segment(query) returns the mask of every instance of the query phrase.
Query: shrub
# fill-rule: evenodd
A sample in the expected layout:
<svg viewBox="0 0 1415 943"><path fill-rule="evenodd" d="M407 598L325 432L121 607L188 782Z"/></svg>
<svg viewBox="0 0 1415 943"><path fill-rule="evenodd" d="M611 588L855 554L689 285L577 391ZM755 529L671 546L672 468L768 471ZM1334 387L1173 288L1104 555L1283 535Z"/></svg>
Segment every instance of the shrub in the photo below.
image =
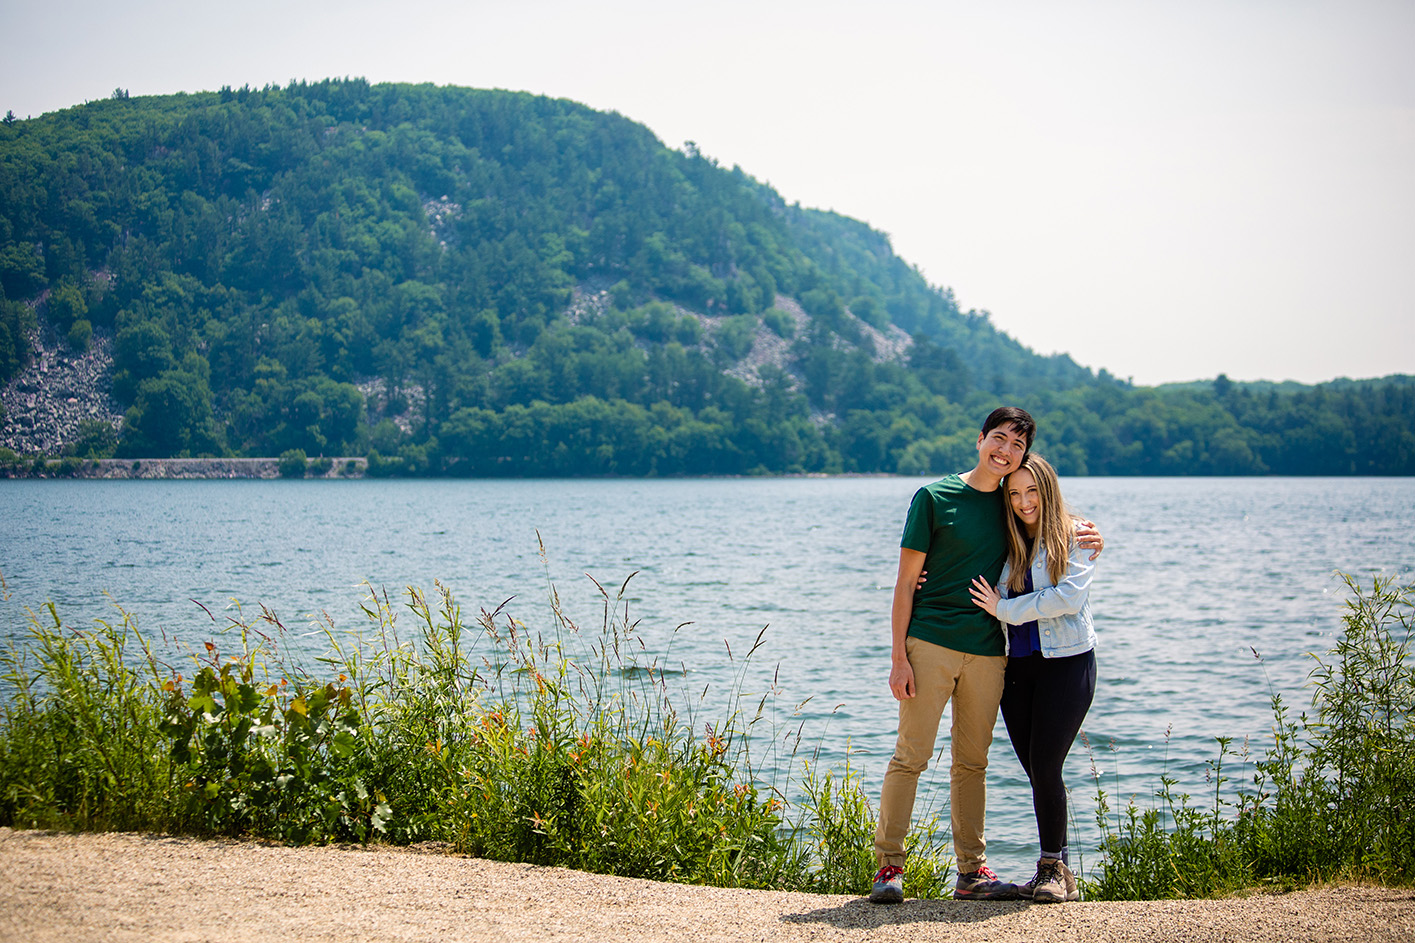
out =
<svg viewBox="0 0 1415 943"><path fill-rule="evenodd" d="M752 349L755 339L755 332L758 321L755 315L743 314L724 319L713 334L719 359L727 363L735 362L746 356Z"/></svg>
<svg viewBox="0 0 1415 943"><path fill-rule="evenodd" d="M411 473L408 464L401 454L385 457L376 450L371 450L366 457L366 476L373 478L388 478L405 475Z"/></svg>
<svg viewBox="0 0 1415 943"><path fill-rule="evenodd" d="M278 471L281 478L305 478L308 466L308 462L305 452L299 449L291 449L282 453L278 460Z"/></svg>
<svg viewBox="0 0 1415 943"><path fill-rule="evenodd" d="M1347 575L1348 597L1342 637L1313 669L1315 715L1293 720L1280 695L1273 694L1274 743L1255 764L1251 787L1226 793L1225 761L1246 756L1231 749L1231 738L1218 737L1219 752L1208 773L1214 787L1212 807L1203 810L1172 790L1177 781L1164 772L1151 807L1142 810L1132 801L1112 819L1104 791L1097 780L1097 817L1105 860L1088 893L1102 900L1210 896L1257 884L1287 886L1342 877L1406 884L1415 880L1415 688L1415 666L1410 659L1412 640L1412 590L1376 576L1368 589Z"/></svg>
<svg viewBox="0 0 1415 943"><path fill-rule="evenodd" d="M92 339L93 329L91 322L86 319L81 319L74 322L67 333L67 340L72 349L79 351L86 351Z"/></svg>
<svg viewBox="0 0 1415 943"><path fill-rule="evenodd" d="M64 446L64 454L76 456L80 458L111 458L117 447L117 432L111 423L101 420L85 419L80 421L76 439Z"/></svg>
<svg viewBox="0 0 1415 943"><path fill-rule="evenodd" d="M762 315L762 321L767 327L783 339L791 340L795 334L795 324L792 318L785 312L774 307L766 310Z"/></svg>

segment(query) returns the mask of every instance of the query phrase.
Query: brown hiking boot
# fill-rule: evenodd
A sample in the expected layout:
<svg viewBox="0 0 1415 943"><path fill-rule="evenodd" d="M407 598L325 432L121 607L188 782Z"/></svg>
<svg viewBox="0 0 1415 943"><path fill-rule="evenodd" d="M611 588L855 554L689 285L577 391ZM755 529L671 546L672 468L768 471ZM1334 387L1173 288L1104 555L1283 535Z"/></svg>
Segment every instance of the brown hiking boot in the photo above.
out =
<svg viewBox="0 0 1415 943"><path fill-rule="evenodd" d="M1080 894L1074 874L1063 861L1053 858L1041 858L1038 862L1036 875L1028 882L1018 886L1019 894L1039 903L1050 903L1079 900Z"/></svg>

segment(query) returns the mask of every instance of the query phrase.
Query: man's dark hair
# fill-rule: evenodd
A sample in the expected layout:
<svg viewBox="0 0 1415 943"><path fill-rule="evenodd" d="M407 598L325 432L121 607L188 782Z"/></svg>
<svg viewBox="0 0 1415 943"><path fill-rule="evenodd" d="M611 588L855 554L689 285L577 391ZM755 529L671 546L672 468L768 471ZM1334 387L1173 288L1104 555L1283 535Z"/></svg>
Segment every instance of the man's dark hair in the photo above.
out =
<svg viewBox="0 0 1415 943"><path fill-rule="evenodd" d="M990 431L997 427L1010 424L1013 428L1015 433L1023 437L1029 450L1033 442L1036 429L1036 423L1032 416L1026 411L1018 407L1007 406L997 408L989 414L982 426L982 435L986 436Z"/></svg>

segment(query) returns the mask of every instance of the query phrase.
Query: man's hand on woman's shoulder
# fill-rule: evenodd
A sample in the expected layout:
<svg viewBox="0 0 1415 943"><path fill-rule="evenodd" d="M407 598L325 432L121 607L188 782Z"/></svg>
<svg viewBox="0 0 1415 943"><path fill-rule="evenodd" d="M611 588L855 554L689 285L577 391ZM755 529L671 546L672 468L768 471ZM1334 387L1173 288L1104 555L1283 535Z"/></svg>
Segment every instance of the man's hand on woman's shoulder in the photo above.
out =
<svg viewBox="0 0 1415 943"><path fill-rule="evenodd" d="M1075 531L1078 545L1083 549L1093 550L1089 559L1093 561L1102 553L1104 545L1104 539L1096 525L1088 519L1075 519Z"/></svg>

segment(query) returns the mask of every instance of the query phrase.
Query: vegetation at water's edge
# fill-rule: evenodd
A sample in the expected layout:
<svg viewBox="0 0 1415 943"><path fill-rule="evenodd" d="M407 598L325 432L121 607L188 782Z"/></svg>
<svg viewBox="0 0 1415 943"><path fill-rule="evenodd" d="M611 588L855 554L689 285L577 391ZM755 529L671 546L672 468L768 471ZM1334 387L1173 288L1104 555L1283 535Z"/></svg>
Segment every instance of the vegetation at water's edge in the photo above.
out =
<svg viewBox="0 0 1415 943"><path fill-rule="evenodd" d="M1198 799L1173 791L1177 781L1165 771L1151 803L1143 808L1133 801L1111 813L1099 772L1097 818L1102 837L1103 863L1089 889L1093 897L1112 899L1203 897L1259 886L1285 888L1319 880L1349 878L1399 884L1415 882L1415 666L1412 662L1412 591L1377 577L1365 588L1348 576L1349 597L1339 644L1318 661L1311 674L1315 687L1313 713L1294 719L1279 693L1273 693L1273 742L1258 758L1218 737L1218 755L1207 772L1212 794Z"/></svg>
<svg viewBox="0 0 1415 943"><path fill-rule="evenodd" d="M871 811L852 770L819 770L801 748L801 730L764 729L772 693L745 702L740 695L751 652L737 661L734 706L722 716L704 717L702 706L676 707L657 660L646 660L624 601L627 582L615 593L604 590L600 631L585 635L563 612L551 587L553 624L538 633L503 611L481 611L471 626L446 589L432 601L410 588L404 608L373 592L367 599L368 633L356 638L326 626L332 654L312 673L282 656L283 627L268 609L253 624L236 620L183 664L167 664L129 617L85 631L64 626L52 607L32 621L27 641L0 657L6 699L0 710L0 825L73 829L149 829L197 834L266 836L294 843L341 841L442 841L479 856L688 883L852 893L868 892L873 872ZM935 819L926 817L910 835L912 892L935 897L947 894L952 863ZM789 750L801 778L791 786L758 769L751 750ZM409 638L400 615L416 626ZM803 797L788 807L787 792Z"/></svg>
<svg viewBox="0 0 1415 943"><path fill-rule="evenodd" d="M1216 381L1195 387L1139 389L1061 356L1038 356L893 254L887 236L845 216L795 207L738 168L725 169L690 146L672 151L628 118L525 93L344 81L98 101L33 119L0 122L0 383L26 366L37 325L70 351L111 344L116 425L92 418L63 444L74 457L368 455L370 475L653 475L809 472L944 472L966 467L979 419L1002 399L1028 407L1041 421L1040 447L1064 474L1415 474L1415 379L1400 377L1290 389ZM780 356L758 370L750 355L771 346ZM898 358L883 348L912 337Z"/></svg>
<svg viewBox="0 0 1415 943"><path fill-rule="evenodd" d="M854 771L821 769L801 747L804 732L764 724L772 694L742 698L751 654L736 662L733 707L720 717L680 702L634 632L622 587L604 595L600 630L585 634L564 613L551 586L551 624L538 633L498 608L467 624L455 600L441 587L434 601L409 589L404 608L373 592L367 599L368 632L357 638L326 625L331 654L312 672L283 657L284 629L268 610L250 624L237 618L181 664L168 664L129 617L80 631L63 625L52 607L30 622L28 638L0 656L0 824L24 827L163 830L204 835L260 835L290 842L441 840L471 854L640 877L719 885L865 893L873 871L874 813ZM1151 806L1110 810L1099 773L1098 832L1072 846L1099 848L1102 862L1083 877L1091 899L1209 896L1256 885L1288 887L1340 876L1404 884L1415 878L1415 669L1411 663L1411 592L1377 579L1368 589L1353 583L1338 647L1317 662L1314 713L1294 720L1276 695L1274 742L1248 772L1234 774L1233 761L1250 762L1224 738L1211 768L1212 798L1196 806L1165 771ZM917 817L905 883L912 896L947 896L952 862L943 825L932 813ZM781 782L759 761L762 752L785 750L794 782ZM400 634L400 618L414 622L412 638Z"/></svg>

